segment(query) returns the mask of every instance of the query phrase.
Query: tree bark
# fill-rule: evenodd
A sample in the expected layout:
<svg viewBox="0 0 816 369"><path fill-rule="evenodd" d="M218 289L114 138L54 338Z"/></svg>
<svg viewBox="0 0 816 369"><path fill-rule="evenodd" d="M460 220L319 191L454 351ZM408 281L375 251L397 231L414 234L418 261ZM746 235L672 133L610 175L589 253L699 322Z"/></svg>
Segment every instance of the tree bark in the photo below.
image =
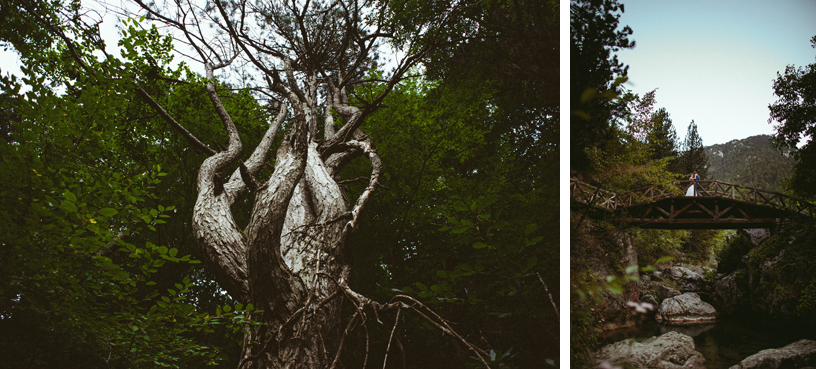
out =
<svg viewBox="0 0 816 369"><path fill-rule="evenodd" d="M269 152L277 131L287 114L286 105L281 104L281 112L249 159L223 183L219 172L240 156L241 143L234 125L219 99L212 82L207 85L208 93L230 137L229 145L224 151L216 152L202 163L198 176L198 196L193 215L193 232L200 248L202 257L220 285L237 300L254 306L257 311L250 316L261 325L250 327L245 337L240 368L282 368L329 367L336 356L340 345L342 296L346 293L351 264L349 237L364 206L377 184L381 164L367 136L355 128L353 137L360 139L339 143L320 152L315 133L318 119L315 88L308 87L306 95L300 91L285 94L294 114L294 119L276 154L274 170L268 181L261 183L255 177ZM365 154L373 164L369 185L353 206L335 179L339 170L352 159ZM234 221L230 207L248 188L254 196L254 204L249 223L243 232ZM336 105L346 124L356 123L360 116L359 109L350 107L338 101ZM212 67L208 65L208 76L212 79ZM333 132L326 132L327 140Z"/></svg>
<svg viewBox="0 0 816 369"><path fill-rule="evenodd" d="M214 152L178 123L137 84L137 90L163 118L197 148L210 156L200 166L197 181L198 196L193 213L193 232L204 262L219 284L235 299L263 311L250 314L260 325L248 327L239 368L278 368L335 367L347 328L342 322L341 303L349 301L359 308L351 322L362 320L361 305L374 306L371 301L353 293L348 286L352 258L350 237L369 198L378 185L382 164L369 138L360 129L366 116L374 111L414 64L418 63L434 43L446 39L440 31L463 8L455 3L416 28L416 35L400 41L411 53L397 60L397 65L385 80L369 80L366 74L375 65L377 44L395 37L379 23L362 20L380 10L379 4L351 2L275 2L217 1L202 11L215 20L217 32L213 35L199 27L198 8L191 3L176 1L169 12L154 3L134 0L152 18L178 30L207 66L207 93L230 138L227 149ZM224 183L220 172L239 158L242 147L237 131L216 91L212 70L230 65L237 57L245 67L258 71L268 86L252 88L280 105L282 111L248 159ZM372 165L368 185L356 200L350 200L337 181L339 172L351 160L364 155ZM273 175L265 182L256 178L273 145L277 131L287 114L294 117L275 155ZM241 230L232 216L231 205L248 190L255 200L247 229ZM349 104L349 96L361 85L373 86L374 95L357 96L357 107ZM414 45L415 40L424 40L428 45ZM318 141L320 126L324 134ZM391 310L402 305L389 304Z"/></svg>

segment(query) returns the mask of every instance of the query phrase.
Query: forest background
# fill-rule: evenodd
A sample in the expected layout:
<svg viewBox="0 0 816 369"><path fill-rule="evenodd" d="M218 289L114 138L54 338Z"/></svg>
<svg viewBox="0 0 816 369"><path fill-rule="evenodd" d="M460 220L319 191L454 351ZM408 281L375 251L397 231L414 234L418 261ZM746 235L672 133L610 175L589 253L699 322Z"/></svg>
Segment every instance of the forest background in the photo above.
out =
<svg viewBox="0 0 816 369"><path fill-rule="evenodd" d="M680 143L669 111L656 105L655 90L638 96L626 89L628 66L616 56L619 51L635 47L632 28L619 24L620 15L625 11L624 4L615 0L593 1L571 1L570 46L570 176L612 192L623 193L653 185L678 192L676 181L688 179L689 173L696 170L705 180L718 180L786 193L802 204L813 204L816 199L815 153L816 117L812 108L816 98L816 63L802 66L791 65L779 72L769 89L778 99L768 108L769 122L775 124L776 132L773 136L756 136L705 147L693 121L689 123L685 139ZM588 210L573 203L570 213L570 311L570 350L572 366L592 365L591 357L595 335L602 328L597 315L603 308L603 293L621 293L628 272L616 259L622 251L616 237L628 232L637 250L637 264L642 267L653 265L666 255L679 262L714 268L720 258L731 264L750 251L759 260L779 251L785 243L782 236L773 243L775 249L750 250L743 239L726 246L721 232L706 230L678 231L640 230L618 225L610 219L589 219ZM793 225L783 235L796 234L796 239L812 241L814 225L807 223ZM809 294L793 297L804 312L811 303ZM803 267L808 256L799 255L788 265L793 270ZM797 289L788 279L775 282L781 288ZM812 248L802 247L803 254L812 255ZM810 42L816 49L816 36Z"/></svg>
<svg viewBox="0 0 816 369"><path fill-rule="evenodd" d="M239 367L243 345L261 345L243 340L245 331L257 329L258 308L229 295L204 265L191 228L198 167L207 155L189 143L144 96L150 96L205 145L221 151L228 138L207 94L205 72L173 61L178 43L144 17L121 18L120 55L108 55L98 27L99 18L79 1L2 1L0 41L19 55L22 75L0 75L0 208L0 331L1 367L122 367ZM462 2L454 13L453 26L433 44L418 44L428 50L367 118L364 127L384 165L380 184L360 219L354 235L352 289L374 300L385 302L404 294L420 302L483 353L476 354L418 314L366 311L367 320L355 321L353 307L345 304L345 323L350 323L338 350L338 359L348 368L379 362L388 367L445 368L480 366L539 367L558 366L559 255L558 251L559 75L558 2L526 1ZM246 147L255 147L281 107L237 79L213 82ZM387 18L382 28L398 34L428 14L436 14L445 1L410 1L417 13ZM337 180L353 199L363 193L371 166L363 158L349 164ZM370 94L384 88L376 59L359 79L351 104L363 105ZM249 195L235 202L235 222L242 228L253 205ZM397 1L370 7L372 14L389 14L407 3ZM276 143L295 125L290 115L284 119ZM257 177L270 177L272 169L264 167ZM238 170L238 162L225 169Z"/></svg>

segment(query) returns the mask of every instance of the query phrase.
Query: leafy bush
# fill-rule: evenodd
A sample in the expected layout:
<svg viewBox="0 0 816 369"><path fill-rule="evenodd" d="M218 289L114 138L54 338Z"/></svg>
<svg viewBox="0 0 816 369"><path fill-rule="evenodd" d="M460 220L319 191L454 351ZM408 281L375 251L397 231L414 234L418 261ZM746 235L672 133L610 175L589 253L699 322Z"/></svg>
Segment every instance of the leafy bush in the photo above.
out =
<svg viewBox="0 0 816 369"><path fill-rule="evenodd" d="M722 247L716 255L718 262L718 272L727 274L737 270L744 255L747 255L753 247L753 245L748 238L741 234L734 237Z"/></svg>
<svg viewBox="0 0 816 369"><path fill-rule="evenodd" d="M642 266L652 264L658 259L665 256L675 256L687 241L689 235L689 231L683 230L662 230L634 229L630 232L638 254L638 265Z"/></svg>

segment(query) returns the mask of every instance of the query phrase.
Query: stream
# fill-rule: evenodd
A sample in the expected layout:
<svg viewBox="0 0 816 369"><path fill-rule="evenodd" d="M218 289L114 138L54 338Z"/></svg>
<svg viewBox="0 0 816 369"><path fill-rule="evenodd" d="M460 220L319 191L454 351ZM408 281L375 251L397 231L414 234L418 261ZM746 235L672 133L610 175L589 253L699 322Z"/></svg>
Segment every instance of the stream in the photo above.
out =
<svg viewBox="0 0 816 369"><path fill-rule="evenodd" d="M694 338L696 350L702 354L705 359L707 369L726 369L737 364L745 358L765 349L774 348L779 348L804 338L811 339L816 339L816 333L794 330L765 323L755 318L725 317L712 324L705 324L685 326L671 326L659 324L653 320L644 321L639 328L619 331L605 338L602 345L613 343L628 338L633 338L640 341L672 331L676 331L690 336Z"/></svg>

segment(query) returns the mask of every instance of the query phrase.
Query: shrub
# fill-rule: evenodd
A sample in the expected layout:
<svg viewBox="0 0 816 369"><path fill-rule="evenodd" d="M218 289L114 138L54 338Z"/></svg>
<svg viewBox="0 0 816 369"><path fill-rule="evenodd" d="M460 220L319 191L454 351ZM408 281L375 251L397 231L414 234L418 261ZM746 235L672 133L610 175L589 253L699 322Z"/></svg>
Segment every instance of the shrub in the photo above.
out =
<svg viewBox="0 0 816 369"><path fill-rule="evenodd" d="M737 270L742 260L743 256L748 254L753 247L753 245L748 238L743 235L738 235L734 237L722 247L716 255L718 262L718 272L728 274Z"/></svg>

